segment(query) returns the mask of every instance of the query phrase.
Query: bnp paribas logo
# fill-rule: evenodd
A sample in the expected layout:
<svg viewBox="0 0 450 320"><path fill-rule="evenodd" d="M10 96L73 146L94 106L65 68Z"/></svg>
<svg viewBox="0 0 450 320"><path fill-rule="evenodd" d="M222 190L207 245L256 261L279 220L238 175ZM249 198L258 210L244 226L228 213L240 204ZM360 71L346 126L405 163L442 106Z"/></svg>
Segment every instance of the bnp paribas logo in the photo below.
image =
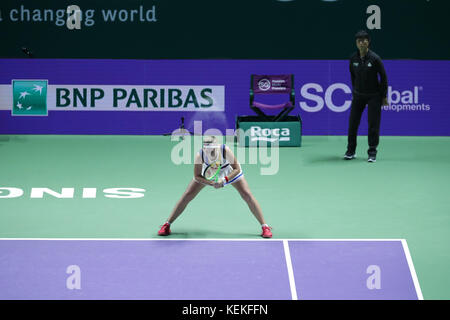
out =
<svg viewBox="0 0 450 320"><path fill-rule="evenodd" d="M12 116L45 116L48 114L47 109L47 92L48 80L12 80L13 96Z"/></svg>

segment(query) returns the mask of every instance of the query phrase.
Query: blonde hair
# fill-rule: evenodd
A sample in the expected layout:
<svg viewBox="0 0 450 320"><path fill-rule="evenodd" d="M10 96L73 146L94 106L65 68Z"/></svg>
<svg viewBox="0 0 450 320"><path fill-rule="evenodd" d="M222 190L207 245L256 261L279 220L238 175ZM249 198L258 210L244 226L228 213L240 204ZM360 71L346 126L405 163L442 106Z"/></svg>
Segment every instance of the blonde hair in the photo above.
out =
<svg viewBox="0 0 450 320"><path fill-rule="evenodd" d="M217 137L212 135L208 135L203 137L203 144L208 144L206 145L213 144L217 144L218 139L217 138Z"/></svg>

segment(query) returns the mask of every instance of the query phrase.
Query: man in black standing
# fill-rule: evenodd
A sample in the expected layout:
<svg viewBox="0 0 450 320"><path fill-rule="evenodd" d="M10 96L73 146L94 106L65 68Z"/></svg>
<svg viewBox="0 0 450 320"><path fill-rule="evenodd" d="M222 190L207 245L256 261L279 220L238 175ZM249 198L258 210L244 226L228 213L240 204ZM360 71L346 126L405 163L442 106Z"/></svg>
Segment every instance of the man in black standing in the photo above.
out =
<svg viewBox="0 0 450 320"><path fill-rule="evenodd" d="M350 71L353 90L352 91L353 96L350 115L348 131L348 144L344 159L349 160L356 158L357 133L362 114L366 105L368 106L368 142L369 146L368 153L368 162L376 162L377 149L379 142L379 134L382 105L388 105L387 96L388 87L387 78L383 64L380 57L369 48L370 42L370 37L368 33L362 30L355 34L357 50L350 59Z"/></svg>

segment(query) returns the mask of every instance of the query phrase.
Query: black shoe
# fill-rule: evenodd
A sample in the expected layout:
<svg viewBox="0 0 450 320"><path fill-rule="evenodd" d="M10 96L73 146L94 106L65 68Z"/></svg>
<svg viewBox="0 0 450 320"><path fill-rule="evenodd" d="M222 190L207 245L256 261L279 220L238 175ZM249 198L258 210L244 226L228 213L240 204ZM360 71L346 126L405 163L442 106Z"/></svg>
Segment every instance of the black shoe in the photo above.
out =
<svg viewBox="0 0 450 320"><path fill-rule="evenodd" d="M344 156L344 159L347 160L351 160L355 158L356 158L356 153L352 153L347 151Z"/></svg>
<svg viewBox="0 0 450 320"><path fill-rule="evenodd" d="M374 162L372 163L376 162L376 155L369 155L368 160L368 162Z"/></svg>

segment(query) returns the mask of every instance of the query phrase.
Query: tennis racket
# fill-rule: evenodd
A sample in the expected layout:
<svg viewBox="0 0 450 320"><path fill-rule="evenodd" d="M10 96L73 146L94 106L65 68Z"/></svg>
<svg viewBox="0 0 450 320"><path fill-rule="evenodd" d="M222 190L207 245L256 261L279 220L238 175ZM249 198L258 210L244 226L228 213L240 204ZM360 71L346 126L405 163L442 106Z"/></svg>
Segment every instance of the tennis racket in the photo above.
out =
<svg viewBox="0 0 450 320"><path fill-rule="evenodd" d="M203 175L205 178L206 179L210 181L218 182L219 176L219 175L221 168L220 162L216 162L210 164L206 167Z"/></svg>
<svg viewBox="0 0 450 320"><path fill-rule="evenodd" d="M221 146L213 144L215 145L206 145L202 148L204 148L204 155L207 159L209 163L205 169L203 173L203 175L207 180L211 181L218 182L220 170L221 170L221 156L220 147Z"/></svg>

